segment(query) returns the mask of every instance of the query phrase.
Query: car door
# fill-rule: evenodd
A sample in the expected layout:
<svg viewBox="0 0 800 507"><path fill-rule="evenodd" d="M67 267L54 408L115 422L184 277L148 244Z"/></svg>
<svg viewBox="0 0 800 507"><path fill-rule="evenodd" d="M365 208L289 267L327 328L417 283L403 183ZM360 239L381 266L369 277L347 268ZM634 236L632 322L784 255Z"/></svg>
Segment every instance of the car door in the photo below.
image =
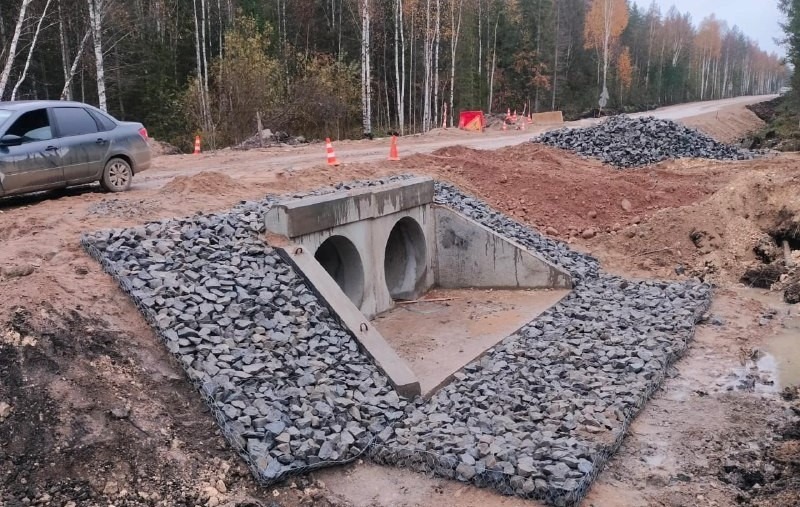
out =
<svg viewBox="0 0 800 507"><path fill-rule="evenodd" d="M87 182L94 180L101 173L109 147L109 138L106 132L101 132L93 116L84 108L77 106L60 106L52 108L60 144L61 156L64 172L64 178L68 184Z"/></svg>
<svg viewBox="0 0 800 507"><path fill-rule="evenodd" d="M25 112L12 121L7 129L0 134L0 184L5 194L56 187L64 184L63 173L61 166L58 140L54 138L47 107Z"/></svg>

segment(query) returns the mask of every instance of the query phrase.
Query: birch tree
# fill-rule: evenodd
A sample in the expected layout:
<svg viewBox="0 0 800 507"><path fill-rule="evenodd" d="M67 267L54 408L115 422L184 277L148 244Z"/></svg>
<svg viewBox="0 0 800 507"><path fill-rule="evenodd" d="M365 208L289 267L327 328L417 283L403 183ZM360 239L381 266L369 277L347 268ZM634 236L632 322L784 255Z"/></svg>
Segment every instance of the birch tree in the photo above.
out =
<svg viewBox="0 0 800 507"><path fill-rule="evenodd" d="M17 47L22 29L24 24L26 11L32 0L22 0L15 30L8 51L5 64L2 73L0 76L0 100L2 100L10 74L14 60L16 56Z"/></svg>
<svg viewBox="0 0 800 507"><path fill-rule="evenodd" d="M451 43L451 56L449 108L451 125L454 125L454 107L456 67L456 59L462 19L462 12L464 0L450 0L450 18L452 30ZM456 3L458 3L457 16L456 15Z"/></svg>
<svg viewBox="0 0 800 507"><path fill-rule="evenodd" d="M371 94L370 29L370 0L360 0L361 30L362 28L361 47L361 77L362 125L364 136L372 136L371 109Z"/></svg>
<svg viewBox="0 0 800 507"><path fill-rule="evenodd" d="M105 81L105 76L104 59L102 41L102 18L104 14L106 0L87 0L89 12L89 17L94 48L96 75L96 80L99 108L105 112L107 109L107 103Z"/></svg>
<svg viewBox="0 0 800 507"><path fill-rule="evenodd" d="M15 100L19 89L26 77L39 36L41 30L42 24L46 17L51 1L52 0L47 0L41 15L37 23L34 36L29 46L29 50L23 70L14 87L11 94L11 101Z"/></svg>
<svg viewBox="0 0 800 507"><path fill-rule="evenodd" d="M405 134L405 78L406 60L405 41L404 18L404 9L403 0L395 0L395 31L394 38L396 89L396 103L398 126L401 135Z"/></svg>
<svg viewBox="0 0 800 507"><path fill-rule="evenodd" d="M66 76L64 86L60 95L60 100L72 100L71 85L84 52L84 48L92 33L91 26L86 32L80 43L76 55Z"/></svg>
<svg viewBox="0 0 800 507"><path fill-rule="evenodd" d="M587 15L584 33L586 49L598 49L602 51L602 90L599 102L600 110L605 107L609 97L607 85L608 71L611 53L611 46L619 37L625 29L628 23L629 17L628 9L626 0L593 0Z"/></svg>

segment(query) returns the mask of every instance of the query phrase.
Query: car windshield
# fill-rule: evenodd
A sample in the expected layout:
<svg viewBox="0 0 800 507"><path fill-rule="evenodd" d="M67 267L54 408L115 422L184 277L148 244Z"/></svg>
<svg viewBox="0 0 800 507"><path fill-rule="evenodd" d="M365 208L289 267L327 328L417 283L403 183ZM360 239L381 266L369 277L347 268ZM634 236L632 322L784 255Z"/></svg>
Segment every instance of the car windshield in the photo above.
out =
<svg viewBox="0 0 800 507"><path fill-rule="evenodd" d="M12 112L8 110L4 110L0 109L0 126L2 126L5 122L12 114Z"/></svg>

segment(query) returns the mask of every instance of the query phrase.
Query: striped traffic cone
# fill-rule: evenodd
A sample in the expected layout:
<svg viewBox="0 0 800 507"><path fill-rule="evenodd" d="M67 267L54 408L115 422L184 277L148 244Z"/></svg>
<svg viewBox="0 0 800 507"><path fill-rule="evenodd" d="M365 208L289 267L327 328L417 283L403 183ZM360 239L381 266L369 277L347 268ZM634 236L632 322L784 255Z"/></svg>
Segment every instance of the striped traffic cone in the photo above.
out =
<svg viewBox="0 0 800 507"><path fill-rule="evenodd" d="M327 163L330 166L338 166L339 162L337 161L333 146L330 138L326 138Z"/></svg>
<svg viewBox="0 0 800 507"><path fill-rule="evenodd" d="M193 154L198 156L201 152L201 139L199 135L195 138L194 150Z"/></svg>

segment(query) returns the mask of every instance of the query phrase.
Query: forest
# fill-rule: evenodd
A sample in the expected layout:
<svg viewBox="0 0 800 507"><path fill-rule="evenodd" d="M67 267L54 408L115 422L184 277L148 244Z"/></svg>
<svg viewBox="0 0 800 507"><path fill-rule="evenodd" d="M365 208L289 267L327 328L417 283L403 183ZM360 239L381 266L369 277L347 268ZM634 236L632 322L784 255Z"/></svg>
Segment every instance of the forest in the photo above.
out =
<svg viewBox="0 0 800 507"><path fill-rule="evenodd" d="M189 151L195 134L214 147L233 146L256 134L259 117L263 127L308 137L357 138L390 132L417 133L457 123L458 111L479 109L487 113L562 110L569 119L602 111L625 112L684 102L775 92L790 79L782 59L759 48L742 30L714 17L699 20L655 1L646 10L627 0L0 0L0 100L55 99L79 100L101 107L121 119L142 121L154 137Z"/></svg>

